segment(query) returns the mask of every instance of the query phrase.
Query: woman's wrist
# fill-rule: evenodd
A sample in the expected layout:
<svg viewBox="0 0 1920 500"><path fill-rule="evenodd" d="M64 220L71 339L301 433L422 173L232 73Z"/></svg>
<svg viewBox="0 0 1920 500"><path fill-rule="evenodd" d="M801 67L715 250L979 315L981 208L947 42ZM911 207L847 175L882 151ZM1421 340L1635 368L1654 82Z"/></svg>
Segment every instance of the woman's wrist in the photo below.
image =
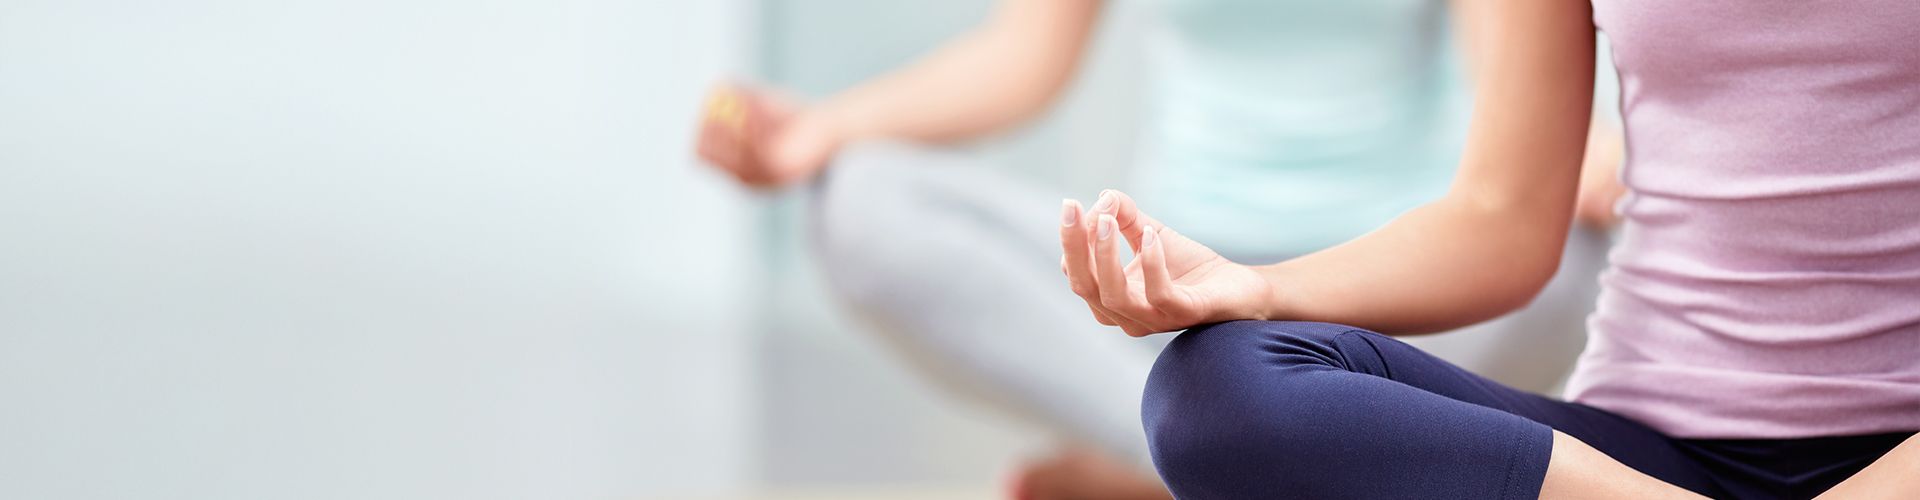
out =
<svg viewBox="0 0 1920 500"><path fill-rule="evenodd" d="M833 98L806 108L795 123L804 122L813 129L816 135L830 142L836 147L863 139L864 129L857 118L858 113L851 108L851 104L838 98Z"/></svg>
<svg viewBox="0 0 1920 500"><path fill-rule="evenodd" d="M1265 320L1275 320L1298 319L1297 315L1293 314L1290 305L1292 301L1287 292L1289 288L1284 285L1288 272L1285 262L1252 267L1265 283L1265 289L1260 293L1250 312L1252 319Z"/></svg>
<svg viewBox="0 0 1920 500"><path fill-rule="evenodd" d="M794 180L809 178L821 171L849 140L847 132L836 118L825 107L811 106L799 110L777 131L772 139L768 159L775 169L783 172L783 177Z"/></svg>

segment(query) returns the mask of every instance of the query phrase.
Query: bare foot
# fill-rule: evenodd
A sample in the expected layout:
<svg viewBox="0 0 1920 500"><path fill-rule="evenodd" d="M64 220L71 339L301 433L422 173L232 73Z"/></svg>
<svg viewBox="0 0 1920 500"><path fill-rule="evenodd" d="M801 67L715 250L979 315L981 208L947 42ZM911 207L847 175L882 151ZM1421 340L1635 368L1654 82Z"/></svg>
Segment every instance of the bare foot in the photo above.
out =
<svg viewBox="0 0 1920 500"><path fill-rule="evenodd" d="M1117 461L1090 450L1079 448L1066 448L1046 458L1027 463L1014 472L1008 483L1008 497L1012 500L1172 500L1172 496L1157 478L1125 463Z"/></svg>

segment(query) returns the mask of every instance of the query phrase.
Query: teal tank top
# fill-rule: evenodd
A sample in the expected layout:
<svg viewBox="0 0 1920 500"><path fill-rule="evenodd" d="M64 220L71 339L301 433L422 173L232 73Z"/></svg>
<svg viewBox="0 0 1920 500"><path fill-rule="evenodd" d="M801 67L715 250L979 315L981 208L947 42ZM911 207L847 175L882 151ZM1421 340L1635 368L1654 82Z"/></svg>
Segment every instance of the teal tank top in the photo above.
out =
<svg viewBox="0 0 1920 500"><path fill-rule="evenodd" d="M1460 155L1470 104L1443 2L1422 0L1149 0L1157 25L1149 35L1154 76L1136 193L1150 211L1173 228L1235 259L1273 259L1306 253L1349 240L1443 194Z"/></svg>

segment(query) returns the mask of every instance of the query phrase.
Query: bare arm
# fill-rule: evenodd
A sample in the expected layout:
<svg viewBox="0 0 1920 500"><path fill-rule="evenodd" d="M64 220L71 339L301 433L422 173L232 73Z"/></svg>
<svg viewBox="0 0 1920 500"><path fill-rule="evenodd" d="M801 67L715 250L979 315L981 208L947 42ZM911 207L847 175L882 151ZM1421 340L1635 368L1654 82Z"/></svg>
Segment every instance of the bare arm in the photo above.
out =
<svg viewBox="0 0 1920 500"><path fill-rule="evenodd" d="M1618 218L1613 212L1613 206L1626 192L1619 178L1620 164L1623 159L1623 139L1620 125L1607 110L1616 105L1615 96L1603 96L1597 90L1604 80L1596 80L1595 106L1589 129L1575 211L1575 219L1595 228L1609 229L1618 223ZM1484 30L1488 15L1484 9L1465 4L1475 0L1456 0L1451 11L1458 41L1469 65L1480 58L1482 53L1493 48L1492 44L1486 43ZM1602 79L1617 78L1611 70L1612 61L1597 57L1596 64L1596 77Z"/></svg>
<svg viewBox="0 0 1920 500"><path fill-rule="evenodd" d="M1475 106L1467 146L1448 194L1348 243L1281 263L1253 268L1232 263L1142 214L1124 194L1109 192L1089 210L1070 200L1063 207L1063 217L1075 222L1062 227L1063 266L1076 292L1092 306L1096 319L1137 335L1175 330L1202 323L1238 319L1308 320L1350 324L1388 333L1421 333L1445 330L1489 319L1524 305L1554 274L1570 224L1592 104L1595 36L1588 4L1578 0L1461 0L1454 5L1473 25ZM1123 268L1111 239L1099 238L1102 233L1122 234L1136 247L1139 259Z"/></svg>
<svg viewBox="0 0 1920 500"><path fill-rule="evenodd" d="M1006 129L1042 112L1072 78L1101 7L1099 0L1004 0L985 24L956 39L917 62L823 101L815 111L833 121L848 140L881 137L936 141L964 140Z"/></svg>
<svg viewBox="0 0 1920 500"><path fill-rule="evenodd" d="M989 20L915 63L807 107L775 92L721 85L710 96L696 147L699 156L749 186L776 187L813 176L847 143L863 139L890 138L935 142L961 141L1000 131L1041 113L1073 77L1097 17L1101 0L1003 0Z"/></svg>
<svg viewBox="0 0 1920 500"><path fill-rule="evenodd" d="M1477 31L1474 91L1477 97L1465 152L1453 185L1442 199L1407 213L1381 229L1340 246L1260 269L1274 285L1270 317L1347 323L1389 332L1426 332L1448 329L1489 319L1524 305L1553 276L1568 230L1592 106L1594 36L1588 3L1569 0L1523 1L1472 0L1455 3Z"/></svg>

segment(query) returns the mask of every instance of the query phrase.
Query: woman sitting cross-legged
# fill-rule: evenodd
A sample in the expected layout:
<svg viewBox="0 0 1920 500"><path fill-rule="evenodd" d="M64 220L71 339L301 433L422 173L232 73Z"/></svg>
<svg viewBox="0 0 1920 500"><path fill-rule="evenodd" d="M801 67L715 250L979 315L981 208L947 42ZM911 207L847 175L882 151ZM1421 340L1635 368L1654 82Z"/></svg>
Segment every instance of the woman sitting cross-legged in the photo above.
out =
<svg viewBox="0 0 1920 500"><path fill-rule="evenodd" d="M1795 3L1593 1L1460 2L1458 9L1485 9L1481 55L1469 143L1448 194L1344 245L1264 267L1235 264L1151 218L1125 194L1107 191L1089 208L1068 200L1063 207L1063 269L1097 320L1136 336L1187 329L1163 351L1149 378L1142 413L1156 469L1180 498L1810 498L1920 498L1920 275L1920 35L1920 2L1879 0L1816 7ZM1595 26L1609 32L1620 77L1627 152L1623 234L1606 273L1589 343L1562 402L1517 391L1469 373L1385 335L1457 328L1521 307L1552 276L1571 220L1591 90ZM1123 240L1138 257L1122 264Z"/></svg>

